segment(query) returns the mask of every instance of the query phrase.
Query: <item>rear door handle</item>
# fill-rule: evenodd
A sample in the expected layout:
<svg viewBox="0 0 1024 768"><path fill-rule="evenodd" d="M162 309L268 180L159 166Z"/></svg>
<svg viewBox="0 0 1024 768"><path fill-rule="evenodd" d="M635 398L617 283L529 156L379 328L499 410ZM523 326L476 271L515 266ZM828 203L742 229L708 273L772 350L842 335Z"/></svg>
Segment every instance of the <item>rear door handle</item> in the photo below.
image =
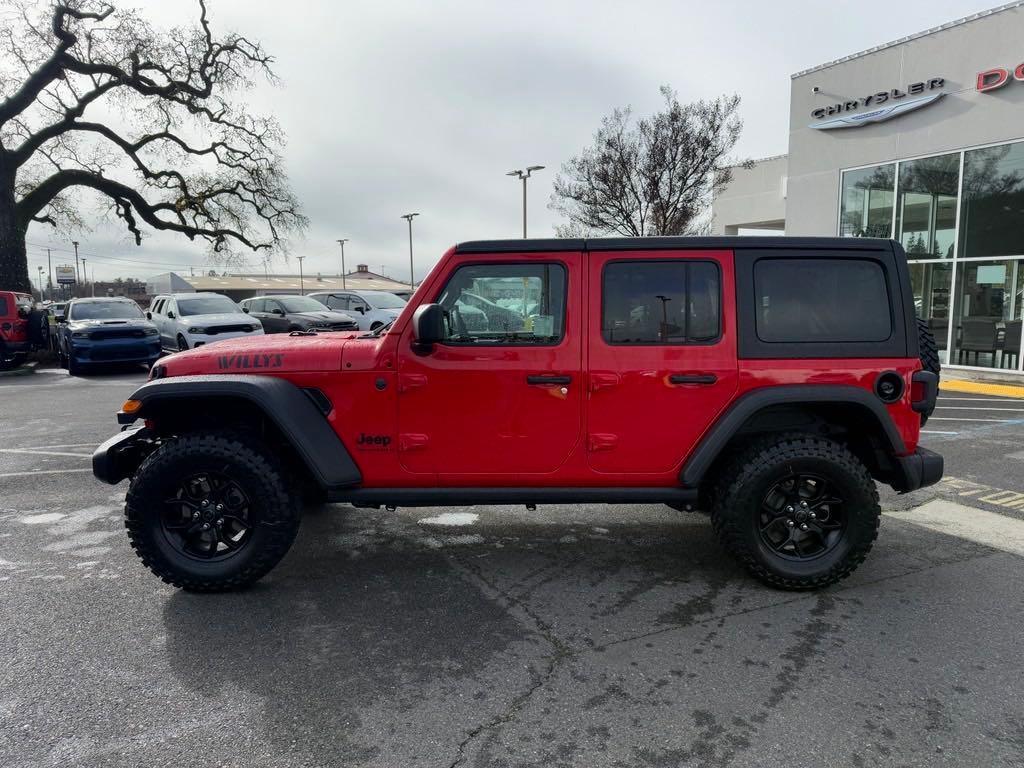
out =
<svg viewBox="0 0 1024 768"><path fill-rule="evenodd" d="M552 375L536 374L534 375L527 375L526 380L528 385L567 385L571 383L572 377L568 375Z"/></svg>
<svg viewBox="0 0 1024 768"><path fill-rule="evenodd" d="M711 385L717 382L717 375L708 373L708 374L701 373L699 374L673 374L669 376L669 383L674 385L685 384Z"/></svg>

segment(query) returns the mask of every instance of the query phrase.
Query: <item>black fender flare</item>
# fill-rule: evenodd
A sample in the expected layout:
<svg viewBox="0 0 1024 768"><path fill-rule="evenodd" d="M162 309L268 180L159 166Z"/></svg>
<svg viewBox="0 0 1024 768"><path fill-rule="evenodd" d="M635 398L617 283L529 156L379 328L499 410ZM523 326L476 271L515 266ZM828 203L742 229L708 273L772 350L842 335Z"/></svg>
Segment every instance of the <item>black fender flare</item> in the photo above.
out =
<svg viewBox="0 0 1024 768"><path fill-rule="evenodd" d="M189 402L201 399L241 399L255 406L273 423L292 446L320 486L328 490L351 486L362 482L360 471L343 443L328 421L323 407L328 399L319 391L311 395L291 382L281 378L269 376L224 374L173 377L153 380L138 388L129 398L142 404L132 413L118 412L118 422L129 424L154 412L156 406L180 401L183 407L189 407Z"/></svg>
<svg viewBox="0 0 1024 768"><path fill-rule="evenodd" d="M729 442L752 416L767 407L788 404L843 404L854 405L864 410L866 418L875 420L886 442L886 449L894 456L901 456L907 453L904 441L883 403L871 392L855 385L789 385L769 386L753 390L741 396L723 413L706 433L684 463L679 475L680 482L684 487L697 488L710 468Z"/></svg>

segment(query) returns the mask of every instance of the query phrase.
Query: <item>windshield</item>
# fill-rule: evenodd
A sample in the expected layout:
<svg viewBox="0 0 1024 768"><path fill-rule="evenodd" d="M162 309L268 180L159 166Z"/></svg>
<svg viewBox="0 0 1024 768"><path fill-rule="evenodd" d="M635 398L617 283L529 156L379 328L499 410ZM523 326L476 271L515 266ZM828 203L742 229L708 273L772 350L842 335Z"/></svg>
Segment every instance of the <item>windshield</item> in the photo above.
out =
<svg viewBox="0 0 1024 768"><path fill-rule="evenodd" d="M369 291L358 294L363 298L374 308L392 308L399 309L404 308L407 302L403 299L393 294L381 291Z"/></svg>
<svg viewBox="0 0 1024 768"><path fill-rule="evenodd" d="M144 316L142 311L136 303L125 301L112 301L108 302L98 302L76 303L71 306L70 320L132 319L140 318Z"/></svg>
<svg viewBox="0 0 1024 768"><path fill-rule="evenodd" d="M200 315L226 313L241 313L239 307L230 299L224 296L210 295L176 300L181 317Z"/></svg>
<svg viewBox="0 0 1024 768"><path fill-rule="evenodd" d="M314 299L307 297L278 297L277 299L288 313L321 312L326 311L326 307L322 304Z"/></svg>

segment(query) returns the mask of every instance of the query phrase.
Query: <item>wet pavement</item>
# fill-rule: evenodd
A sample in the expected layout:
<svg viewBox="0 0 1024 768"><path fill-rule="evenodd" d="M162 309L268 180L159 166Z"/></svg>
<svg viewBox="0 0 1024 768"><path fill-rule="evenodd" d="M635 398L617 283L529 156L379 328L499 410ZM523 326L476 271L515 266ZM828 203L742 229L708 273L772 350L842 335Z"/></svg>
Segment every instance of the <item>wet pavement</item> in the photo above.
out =
<svg viewBox="0 0 1024 768"><path fill-rule="evenodd" d="M843 584L811 595L762 588L721 553L706 518L657 506L567 506L368 510L333 504L308 510L298 539L282 565L245 593L207 596L181 593L159 582L137 562L125 539L120 513L124 488L101 485L87 472L90 448L117 429L111 414L144 374L124 371L80 380L43 372L0 385L0 447L0 479L0 766L321 766L497 766L1024 765L1024 680L1019 617L1024 606L1024 547L1020 546L1024 489L1021 422L930 422L925 444L945 454L950 481L904 497L885 492L880 540L864 565Z"/></svg>

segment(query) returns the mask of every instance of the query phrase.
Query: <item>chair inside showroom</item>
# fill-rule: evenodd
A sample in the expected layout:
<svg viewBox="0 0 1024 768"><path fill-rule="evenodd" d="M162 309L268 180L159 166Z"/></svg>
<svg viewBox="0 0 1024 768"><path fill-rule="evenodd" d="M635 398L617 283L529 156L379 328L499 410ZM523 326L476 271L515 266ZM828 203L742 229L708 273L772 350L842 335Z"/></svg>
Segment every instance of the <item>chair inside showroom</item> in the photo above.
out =
<svg viewBox="0 0 1024 768"><path fill-rule="evenodd" d="M974 364L979 365L979 354L987 354L991 356L991 361L994 366L999 332L996 318L963 318L961 325L961 338L958 351L958 362L963 363L966 353L968 364L970 363L970 353L974 352Z"/></svg>
<svg viewBox="0 0 1024 768"><path fill-rule="evenodd" d="M1000 362L1000 367L1018 368L1021 345L1022 320L1014 320L1006 323L1005 329L1002 336L1002 346L1001 344L1002 356Z"/></svg>
<svg viewBox="0 0 1024 768"><path fill-rule="evenodd" d="M947 349L947 342L949 322L949 318L929 318L927 322L929 329L933 336L937 345L937 349L941 351Z"/></svg>

